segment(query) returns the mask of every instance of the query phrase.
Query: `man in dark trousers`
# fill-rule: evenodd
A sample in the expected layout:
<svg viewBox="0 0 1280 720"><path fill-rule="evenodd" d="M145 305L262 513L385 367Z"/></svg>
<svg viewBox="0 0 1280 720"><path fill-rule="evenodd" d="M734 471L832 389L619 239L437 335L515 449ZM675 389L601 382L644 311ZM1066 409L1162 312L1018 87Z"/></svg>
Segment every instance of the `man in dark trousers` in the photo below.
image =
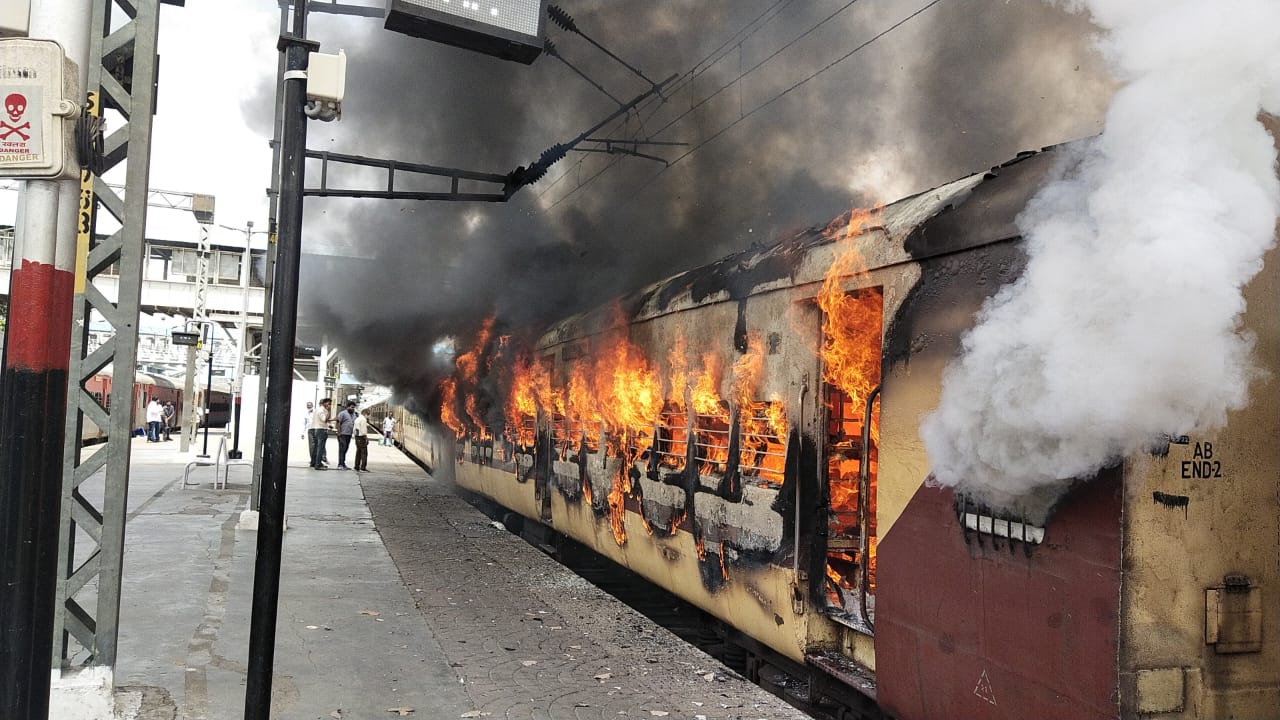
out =
<svg viewBox="0 0 1280 720"><path fill-rule="evenodd" d="M348 402L344 410L337 415L338 424L339 470L348 470L345 460L350 444L357 415L354 402Z"/></svg>
<svg viewBox="0 0 1280 720"><path fill-rule="evenodd" d="M323 398L313 412L310 421L309 433L310 447L310 462L313 469L322 470L327 468L324 462L324 447L327 442L330 398Z"/></svg>

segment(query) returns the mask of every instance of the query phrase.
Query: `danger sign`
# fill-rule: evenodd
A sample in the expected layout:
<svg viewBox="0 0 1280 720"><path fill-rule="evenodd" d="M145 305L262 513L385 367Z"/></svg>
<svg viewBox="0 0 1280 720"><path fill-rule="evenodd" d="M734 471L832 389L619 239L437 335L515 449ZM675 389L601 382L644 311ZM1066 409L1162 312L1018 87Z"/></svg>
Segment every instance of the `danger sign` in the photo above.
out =
<svg viewBox="0 0 1280 720"><path fill-rule="evenodd" d="M29 86L16 86L0 84L0 97L3 97L3 114L0 114L0 162L40 162L43 155L43 148L41 134L41 112L39 88Z"/></svg>
<svg viewBox="0 0 1280 720"><path fill-rule="evenodd" d="M64 54L60 45L54 41L23 38L0 38L0 178L17 178L70 179L80 176L75 131L80 110L77 67Z"/></svg>

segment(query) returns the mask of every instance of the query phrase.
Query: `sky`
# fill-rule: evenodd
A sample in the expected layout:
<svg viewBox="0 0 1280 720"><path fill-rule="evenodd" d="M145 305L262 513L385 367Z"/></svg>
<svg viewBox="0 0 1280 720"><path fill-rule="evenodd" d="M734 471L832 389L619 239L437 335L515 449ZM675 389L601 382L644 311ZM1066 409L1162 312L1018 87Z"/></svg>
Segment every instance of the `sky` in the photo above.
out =
<svg viewBox="0 0 1280 720"><path fill-rule="evenodd" d="M888 202L1008 160L1018 152L1096 134L1114 84L1094 46L1096 30L1087 18L1055 4L1016 0L562 0L581 30L654 80L676 76L661 102L652 98L596 135L684 144L640 148L671 163L624 156L571 152L539 182L502 204L308 198L305 206L299 340L337 345L357 375L411 392L424 392L437 378L430 349L440 338L469 336L484 317L497 312L511 326L530 328L746 247L773 243L793 230L823 224L848 208ZM553 144L567 142L614 111L618 105L559 60L544 54L531 67L392 33L375 19L312 13L308 34L327 52L347 51L347 95L340 122L309 122L308 148L499 173L527 164ZM187 0L185 7L162 6L159 95L153 140L151 187L216 195L218 224L265 227L279 11L273 0ZM649 85L575 35L548 24L545 32L565 60L621 101L645 91ZM368 172L330 172L330 180L373 185L380 181ZM429 187L405 178L399 187Z"/></svg>

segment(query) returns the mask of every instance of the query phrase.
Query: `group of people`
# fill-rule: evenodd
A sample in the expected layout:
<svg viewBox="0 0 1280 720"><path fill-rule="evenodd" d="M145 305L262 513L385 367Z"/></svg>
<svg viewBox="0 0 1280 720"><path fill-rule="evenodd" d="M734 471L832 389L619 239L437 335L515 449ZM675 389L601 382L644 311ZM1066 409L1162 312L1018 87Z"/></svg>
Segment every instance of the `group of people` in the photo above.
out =
<svg viewBox="0 0 1280 720"><path fill-rule="evenodd" d="M311 402L306 402L310 465L314 469L327 470L326 444L331 427L336 430L338 437L338 470L347 470L346 457L353 439L356 447L353 469L358 472L368 472L368 443L370 431L368 410L357 411L354 402L349 402L334 420L330 416L331 399L322 398L318 407ZM384 418L382 434L384 444L390 444L396 421L389 415Z"/></svg>
<svg viewBox="0 0 1280 720"><path fill-rule="evenodd" d="M152 396L146 408L147 430L147 442L171 441L170 435L177 421L176 409L172 400L161 404L156 396Z"/></svg>

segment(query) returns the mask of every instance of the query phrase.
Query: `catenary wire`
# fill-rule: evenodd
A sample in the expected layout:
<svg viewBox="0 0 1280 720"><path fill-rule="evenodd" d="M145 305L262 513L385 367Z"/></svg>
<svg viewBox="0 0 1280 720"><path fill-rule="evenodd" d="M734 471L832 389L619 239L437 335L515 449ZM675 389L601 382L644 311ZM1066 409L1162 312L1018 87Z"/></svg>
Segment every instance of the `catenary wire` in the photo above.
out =
<svg viewBox="0 0 1280 720"><path fill-rule="evenodd" d="M628 192L628 197L633 199L674 166L743 121L864 49L942 2L944 0L932 0L907 16L853 48L848 52L761 103L689 149L653 175L638 187ZM548 211L555 208L579 190L588 186L617 162L616 160L587 178L546 208ZM738 82L750 72L749 70L730 83ZM860 0L851 0L851 4ZM671 126L670 122L663 130ZM630 199L623 204L630 204ZM679 117L687 116L687 112Z"/></svg>
<svg viewBox="0 0 1280 720"><path fill-rule="evenodd" d="M667 92L667 96L672 96L692 85L692 81L708 70L736 46L764 28L769 23L780 15L786 6L790 5L795 0L777 0L774 4L764 10L717 47L695 63L677 80ZM536 197L540 198L566 177L580 168L583 160L579 161L557 176L537 193ZM637 116L642 110L652 107L651 116L665 103L666 98L653 98L635 111ZM620 161L620 157L610 160L610 166ZM639 126L643 127L645 120L642 119Z"/></svg>

